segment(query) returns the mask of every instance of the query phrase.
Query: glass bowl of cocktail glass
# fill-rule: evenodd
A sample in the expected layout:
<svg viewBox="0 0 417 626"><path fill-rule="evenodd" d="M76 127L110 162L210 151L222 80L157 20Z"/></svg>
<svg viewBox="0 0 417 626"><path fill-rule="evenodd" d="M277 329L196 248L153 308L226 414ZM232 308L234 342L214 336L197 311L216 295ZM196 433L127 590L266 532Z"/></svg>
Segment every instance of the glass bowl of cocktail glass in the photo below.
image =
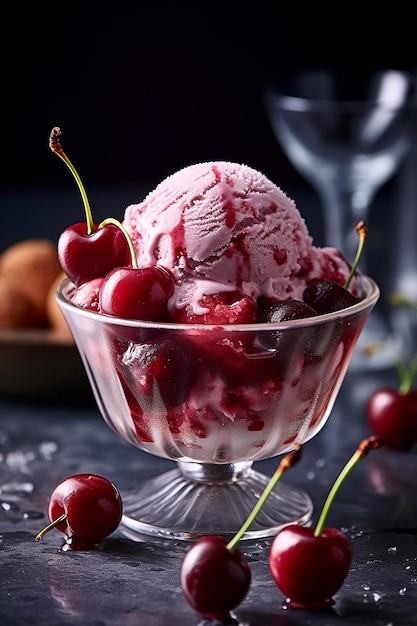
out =
<svg viewBox="0 0 417 626"><path fill-rule="evenodd" d="M137 484L137 489L125 493L119 484L125 506L121 527L130 538L158 542L162 540L191 541L209 533L231 538L242 526L270 478L253 467L253 463L283 454L315 437L327 421L346 373L357 340L379 296L378 285L367 276L357 275L361 298L350 307L334 312L286 322L217 326L136 321L109 316L77 306L70 300L76 287L68 280L62 282L56 292L57 301L68 323L79 351L101 414L105 421L123 440L152 455L175 462L173 469ZM275 535L279 528L289 523L309 524L313 511L312 501L307 492L281 480L269 496L261 512L242 539L258 541Z"/></svg>
<svg viewBox="0 0 417 626"><path fill-rule="evenodd" d="M316 68L298 72L288 77L270 81L264 90L264 104L274 135L294 168L307 180L318 193L322 203L325 232L325 243L341 250L347 259L353 258L356 245L354 226L360 219L368 222L372 203L378 191L395 175L411 149L417 122L417 101L416 78L412 73L391 69L372 71L335 71L329 68ZM397 350L398 337L389 327L382 312L375 310L361 338L359 349L376 341L389 342ZM390 358L383 354L370 358L364 357L360 349L355 352L350 368L358 370L391 366ZM362 273L368 273L365 250L360 263Z"/></svg>

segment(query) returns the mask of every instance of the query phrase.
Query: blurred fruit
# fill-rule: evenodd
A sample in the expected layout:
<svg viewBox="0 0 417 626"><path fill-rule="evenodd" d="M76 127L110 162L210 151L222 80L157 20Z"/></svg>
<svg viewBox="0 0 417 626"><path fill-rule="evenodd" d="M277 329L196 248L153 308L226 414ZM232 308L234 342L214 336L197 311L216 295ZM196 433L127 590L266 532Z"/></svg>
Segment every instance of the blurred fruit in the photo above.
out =
<svg viewBox="0 0 417 626"><path fill-rule="evenodd" d="M65 272L61 271L50 285L46 302L46 313L49 324L53 330L68 337L72 337L72 336L65 318L57 304L55 297L55 292L57 287L63 280L67 278Z"/></svg>
<svg viewBox="0 0 417 626"><path fill-rule="evenodd" d="M46 239L28 239L11 245L0 255L0 277L6 277L13 286L14 291L19 293L29 301L32 310L26 321L22 322L21 326L47 326L46 303L49 289L51 284L62 270L58 260L56 245Z"/></svg>
<svg viewBox="0 0 417 626"><path fill-rule="evenodd" d="M26 295L17 289L15 283L6 276L0 276L0 330L7 330L24 327L37 326L40 321L36 318L35 320L32 304Z"/></svg>

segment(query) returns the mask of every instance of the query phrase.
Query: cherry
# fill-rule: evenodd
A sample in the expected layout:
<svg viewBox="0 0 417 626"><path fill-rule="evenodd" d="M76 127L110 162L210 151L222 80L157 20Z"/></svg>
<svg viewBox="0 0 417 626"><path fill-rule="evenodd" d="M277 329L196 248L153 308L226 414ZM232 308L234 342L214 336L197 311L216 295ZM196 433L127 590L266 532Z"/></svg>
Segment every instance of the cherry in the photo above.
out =
<svg viewBox="0 0 417 626"><path fill-rule="evenodd" d="M238 543L243 535L250 527L265 501L283 473L297 462L300 457L300 446L296 445L294 450L283 458L251 513L243 525L229 543L225 538L217 536L205 536L196 541L186 553L182 563L180 576L183 593L191 606L206 619L219 620L226 620L231 617L231 611L237 607L245 597L251 584L251 572L249 564L245 561L237 547Z"/></svg>
<svg viewBox="0 0 417 626"><path fill-rule="evenodd" d="M285 301L278 301L268 298L260 297L257 302L258 306L258 321L262 323L275 323L295 320L315 316L318 314L312 308L302 301L293 299ZM280 345L280 349L283 354L286 350L282 343L284 334L279 330L272 333L269 331L259 333L259 340L266 348L275 349ZM289 341L293 341L290 336Z"/></svg>
<svg viewBox="0 0 417 626"><path fill-rule="evenodd" d="M158 339L147 343L132 343L122 357L119 372L124 381L124 386L128 386L133 395L137 398L143 395L149 397L161 397L166 408L170 408L182 405L195 381L198 371L189 353L179 341L162 340L160 334ZM161 404L158 398L157 403Z"/></svg>
<svg viewBox="0 0 417 626"><path fill-rule="evenodd" d="M343 286L333 281L325 279L314 279L308 283L303 292L303 301L308 305L315 310L317 314L323 314L333 312L347 308L358 302L358 299Z"/></svg>
<svg viewBox="0 0 417 626"><path fill-rule="evenodd" d="M373 433L383 438L387 447L399 451L408 451L417 443L417 389L412 389L412 385L417 373L417 352L409 366L397 354L391 353L393 360L396 364L399 380L398 388L382 387L377 389L372 393L367 402L365 411L368 424ZM374 343L365 348L365 355L369 355L378 350L389 350L384 344Z"/></svg>
<svg viewBox="0 0 417 626"><path fill-rule="evenodd" d="M417 442L417 389L409 391L408 393L404 394L395 389L385 388L380 388L372 394L368 401L366 410L368 423L372 431L383 438L387 446L392 449L405 451L411 449Z"/></svg>
<svg viewBox="0 0 417 626"><path fill-rule="evenodd" d="M48 512L51 523L36 536L37 541L41 540L48 531L55 528L66 535L68 543L73 550L89 550L117 529L122 517L122 500L118 489L106 478L93 474L84 473L71 476L64 479L54 489L50 498Z"/></svg>
<svg viewBox="0 0 417 626"><path fill-rule="evenodd" d="M351 562L351 549L348 537L337 528L324 528L329 509L344 480L358 462L372 450L384 445L379 437L371 437L362 441L357 449L340 473L327 498L315 529L294 524L284 527L275 537L271 545L269 560L269 566L274 580L281 591L287 598L286 603L293 608L311 609L327 607L334 603L332 596L339 590L348 574Z"/></svg>
<svg viewBox="0 0 417 626"><path fill-rule="evenodd" d="M286 527L274 538L271 548L269 560L272 575L276 583L283 593L290 599L290 603L293 608L301 607L308 608L330 606L332 597L342 585L350 569L351 557L351 550L349 540L340 530L333 528L323 530L319 536L315 536L315 528L291 525Z"/></svg>
<svg viewBox="0 0 417 626"><path fill-rule="evenodd" d="M278 301L268 298L260 297L257 302L258 306L258 321L262 323L275 323L300 319L317 315L317 312L311 307L303 301L292 299L285 301Z"/></svg>
<svg viewBox="0 0 417 626"><path fill-rule="evenodd" d="M315 310L319 314L324 314L348 308L358 302L358 298L348 291L349 286L359 263L363 250L368 231L367 224L361 220L356 227L356 231L359 236L359 244L357 253L349 275L343 286L336 282L325 279L315 279L309 282L303 292L303 301Z"/></svg>
<svg viewBox="0 0 417 626"><path fill-rule="evenodd" d="M105 278L100 288L99 295L99 305L102 313L129 319L164 322L169 320L168 307L168 301L174 292L174 280L172 274L160 265L141 267L121 267L113 269Z"/></svg>
<svg viewBox="0 0 417 626"><path fill-rule="evenodd" d="M207 536L198 540L186 554L181 566L181 584L186 597L191 606L207 619L215 619L222 620L230 617L230 613L245 597L249 589L251 581L251 571L249 565L243 558L239 550L230 551L227 547L227 540L218 536Z"/></svg>
<svg viewBox="0 0 417 626"><path fill-rule="evenodd" d="M52 151L56 153L69 168L75 179L83 200L86 217L86 221L74 224L63 231L58 240L58 259L63 270L76 286L95 278L104 277L112 268L129 264L130 252L125 236L115 224L103 222L99 225L93 222L91 210L84 187L76 170L62 149L59 138L61 131L59 127L54 127L50 134L49 144Z"/></svg>

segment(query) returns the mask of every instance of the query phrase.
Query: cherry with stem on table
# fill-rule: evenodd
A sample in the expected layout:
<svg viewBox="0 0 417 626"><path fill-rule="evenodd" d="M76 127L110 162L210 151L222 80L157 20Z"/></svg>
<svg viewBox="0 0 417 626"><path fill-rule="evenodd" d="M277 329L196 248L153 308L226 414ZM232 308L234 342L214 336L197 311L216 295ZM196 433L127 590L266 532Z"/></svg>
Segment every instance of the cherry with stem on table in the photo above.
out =
<svg viewBox="0 0 417 626"><path fill-rule="evenodd" d="M417 351L409 364L387 346L379 342L375 342L368 345L364 350L365 356L371 355L378 351L386 351L390 353L393 362L396 366L399 382L396 388L386 386L377 388L370 396L366 404L366 417L368 425L373 433L383 438L387 447L399 451L409 451L417 442L417 388L412 388L417 375Z"/></svg>
<svg viewBox="0 0 417 626"><path fill-rule="evenodd" d="M351 563L351 546L348 538L340 529L324 527L329 511L338 492L344 481L359 461L371 451L382 446L383 439L373 436L362 441L355 452L343 468L328 495L315 528L291 524L279 531L272 541L269 558L269 566L274 580L278 587L286 597L285 605L297 609L322 609L334 605L333 596L342 586L349 572Z"/></svg>
<svg viewBox="0 0 417 626"><path fill-rule="evenodd" d="M229 542L223 537L212 535L205 536L196 541L188 550L182 562L180 577L183 592L189 604L206 619L217 620L233 620L232 612L244 599L249 589L251 582L251 568L237 547L239 541L252 524L272 490L284 472L293 466L299 461L301 454L301 447L298 443L294 449L282 459L277 469L268 483L252 511L240 529Z"/></svg>
<svg viewBox="0 0 417 626"><path fill-rule="evenodd" d="M55 488L50 496L48 512L51 523L39 532L35 538L38 542L51 530L55 528L66 536L66 545L73 550L91 550L100 542L117 529L122 517L123 508L121 495L115 485L106 478L95 474L82 473L70 476L62 480Z"/></svg>

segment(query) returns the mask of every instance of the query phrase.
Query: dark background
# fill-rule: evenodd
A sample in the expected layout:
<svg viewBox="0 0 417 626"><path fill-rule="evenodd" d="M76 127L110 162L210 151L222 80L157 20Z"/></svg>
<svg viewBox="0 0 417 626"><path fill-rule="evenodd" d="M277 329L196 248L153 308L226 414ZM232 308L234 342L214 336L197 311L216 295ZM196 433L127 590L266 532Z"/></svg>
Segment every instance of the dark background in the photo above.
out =
<svg viewBox="0 0 417 626"><path fill-rule="evenodd" d="M5 107L2 122L3 157L0 185L25 187L71 183L70 173L48 147L49 130L57 124L63 129L62 144L86 184L156 183L180 167L199 160L224 159L240 161L259 169L283 187L297 177L274 140L262 106L261 93L266 80L303 67L325 65L361 72L368 67L391 67L414 69L417 62L416 26L410 3L397 2L389 6L373 2L326 3L293 0L289 2L224 2L214 3L136 2L78 3L9 5L8 16L2 17L2 100Z"/></svg>

